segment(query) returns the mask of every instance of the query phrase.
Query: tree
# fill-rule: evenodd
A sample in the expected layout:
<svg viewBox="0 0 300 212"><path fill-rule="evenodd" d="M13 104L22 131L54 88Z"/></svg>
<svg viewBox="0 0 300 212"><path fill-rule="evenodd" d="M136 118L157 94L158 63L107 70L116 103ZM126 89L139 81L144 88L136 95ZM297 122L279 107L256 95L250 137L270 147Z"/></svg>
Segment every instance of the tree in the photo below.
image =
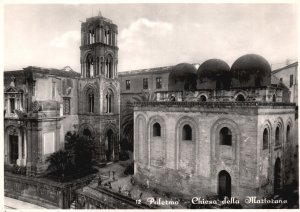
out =
<svg viewBox="0 0 300 212"><path fill-rule="evenodd" d="M122 112L122 114L125 114L122 117L122 122L121 126L122 130L122 133L124 137L122 140L123 142L126 140L127 140L129 147L128 145L128 149L122 149L125 150L133 150L133 137L134 131L133 133L134 127L134 115L133 104L132 102L128 102L125 108ZM142 92L142 93L137 95L137 96L132 97L132 100L135 102L145 102L156 101L156 97L154 93L152 92ZM124 148L126 148L125 145L120 145Z"/></svg>
<svg viewBox="0 0 300 212"><path fill-rule="evenodd" d="M74 165L72 161L72 156L70 153L70 152L64 150L60 150L50 155L46 160L47 163L49 163L48 169L47 170L59 176L67 175L74 167Z"/></svg>
<svg viewBox="0 0 300 212"><path fill-rule="evenodd" d="M65 138L65 150L60 150L50 155L45 161L49 162L48 170L55 175L60 176L66 176L74 174L83 173L90 173L92 169L92 161L94 152L95 144L94 139L90 137L78 135L76 132L70 133L72 132L67 132Z"/></svg>

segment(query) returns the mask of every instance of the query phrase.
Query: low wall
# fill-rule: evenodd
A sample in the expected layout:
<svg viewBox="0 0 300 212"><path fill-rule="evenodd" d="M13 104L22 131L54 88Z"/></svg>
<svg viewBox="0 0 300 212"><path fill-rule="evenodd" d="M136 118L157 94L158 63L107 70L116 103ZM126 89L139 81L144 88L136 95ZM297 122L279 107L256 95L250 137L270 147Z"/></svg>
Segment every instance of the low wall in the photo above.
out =
<svg viewBox="0 0 300 212"><path fill-rule="evenodd" d="M75 198L75 190L80 188L86 185L91 182L95 178L95 174L90 175L83 178L79 179L66 183L60 183L43 178L30 177L26 176L16 175L11 173L5 172L4 183L4 188L5 196L17 199L38 205L48 208L59 208L66 209L70 208L70 204Z"/></svg>
<svg viewBox="0 0 300 212"><path fill-rule="evenodd" d="M137 201L130 198L111 191L107 189L99 187L97 188L91 188L87 186L82 189L77 190L76 193L75 208L78 209L149 209L151 208L147 205L143 203L138 204L135 202Z"/></svg>

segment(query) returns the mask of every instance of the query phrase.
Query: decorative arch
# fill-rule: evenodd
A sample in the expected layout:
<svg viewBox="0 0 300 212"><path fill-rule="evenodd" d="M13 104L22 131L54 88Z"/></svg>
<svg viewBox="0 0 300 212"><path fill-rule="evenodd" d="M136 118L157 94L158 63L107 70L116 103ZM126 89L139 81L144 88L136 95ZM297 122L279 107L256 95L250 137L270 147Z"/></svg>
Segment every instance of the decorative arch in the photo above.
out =
<svg viewBox="0 0 300 212"><path fill-rule="evenodd" d="M194 118L186 116L183 116L176 121L175 131L176 133L176 139L175 160L176 158L175 164L175 168L185 172L188 173L193 173L197 171L196 164L198 152L198 146L197 142L199 139L199 134L198 125ZM188 125L191 129L191 140L183 140L183 128Z"/></svg>
<svg viewBox="0 0 300 212"><path fill-rule="evenodd" d="M283 143L284 127L284 123L282 118L280 117L276 119L275 124L275 129L274 127L275 135L275 146L282 145Z"/></svg>
<svg viewBox="0 0 300 212"><path fill-rule="evenodd" d="M90 84L86 84L83 89L82 92L83 90L83 94L86 94L88 90L92 90L97 98L99 94L97 86L94 84L88 83Z"/></svg>
<svg viewBox="0 0 300 212"><path fill-rule="evenodd" d="M138 114L135 120L136 125L135 123L134 135L135 134L134 138L135 152L135 160L136 160L140 163L147 165L148 165L148 156L149 148L147 140L147 136L146 119L144 115L142 114Z"/></svg>
<svg viewBox="0 0 300 212"><path fill-rule="evenodd" d="M148 131L149 155L148 160L148 161L150 165L158 166L160 167L165 165L166 153L166 140L167 142L166 135L166 125L164 120L161 116L157 115L154 116L149 119L147 127ZM153 134L153 126L156 122L157 123L161 126L161 136L157 137L159 136L154 137Z"/></svg>
<svg viewBox="0 0 300 212"><path fill-rule="evenodd" d="M84 112L93 113L95 112L95 106L97 101L96 101L98 97L98 93L95 85L91 84L88 84L84 87L83 92L83 97L84 101L83 110Z"/></svg>
<svg viewBox="0 0 300 212"><path fill-rule="evenodd" d="M106 87L103 92L103 100L104 98L103 105L103 112L106 113L118 113L118 101L116 88L112 85L110 85Z"/></svg>
<svg viewBox="0 0 300 212"><path fill-rule="evenodd" d="M92 54L87 54L85 61L86 69L86 77L93 77L95 74L94 66L95 60Z"/></svg>
<svg viewBox="0 0 300 212"><path fill-rule="evenodd" d="M110 79L114 78L114 58L111 53L108 53L105 57L104 65L105 69L105 74L106 78L110 78Z"/></svg>
<svg viewBox="0 0 300 212"><path fill-rule="evenodd" d="M240 132L241 132L238 124L232 120L227 118L220 118L212 125L210 133L211 135L211 151L212 151L211 155L217 160L221 158L227 158L236 163L238 163L239 158L239 154L238 153L241 134ZM232 145L230 146L224 145L220 145L220 132L223 127L224 129L224 127L228 128L231 132L231 137Z"/></svg>
<svg viewBox="0 0 300 212"><path fill-rule="evenodd" d="M265 120L262 126L262 132L261 132L259 137L261 138L261 146L262 150L269 150L267 149L271 148L272 144L272 126L270 121L269 120ZM264 139L266 139L266 137L263 136L267 136L267 142L268 140L267 144L264 143ZM267 135L264 135L265 130L267 130ZM266 147L268 148L263 148Z"/></svg>
<svg viewBox="0 0 300 212"><path fill-rule="evenodd" d="M87 136L92 138L95 137L95 130L91 124L87 123L84 123L79 126L79 130L78 131L79 135L83 136ZM88 135L87 134L88 130L90 132L90 136Z"/></svg>
<svg viewBox="0 0 300 212"><path fill-rule="evenodd" d="M286 126L286 134L285 132L286 138L286 143L293 143L291 142L293 139L292 133L293 131L293 123L291 119L292 118L288 118Z"/></svg>
<svg viewBox="0 0 300 212"><path fill-rule="evenodd" d="M206 93L203 93L199 94L199 101L202 102L206 102L208 99L208 95Z"/></svg>
<svg viewBox="0 0 300 212"><path fill-rule="evenodd" d="M119 150L118 134L119 134L117 126L113 123L109 123L105 125L105 127L102 132L102 145L104 148L105 158L107 162L112 161L113 161L118 158Z"/></svg>
<svg viewBox="0 0 300 212"><path fill-rule="evenodd" d="M247 93L244 91L240 91L242 90L238 91L237 91L234 96L235 97L233 97L235 101L246 101L247 97ZM240 98L244 97L243 98L243 99Z"/></svg>

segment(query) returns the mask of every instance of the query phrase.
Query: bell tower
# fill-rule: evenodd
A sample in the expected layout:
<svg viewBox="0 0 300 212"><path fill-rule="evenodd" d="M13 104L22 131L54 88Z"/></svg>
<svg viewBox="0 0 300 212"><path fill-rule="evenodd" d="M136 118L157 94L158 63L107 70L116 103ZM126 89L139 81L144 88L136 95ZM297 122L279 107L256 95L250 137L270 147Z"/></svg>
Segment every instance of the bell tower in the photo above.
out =
<svg viewBox="0 0 300 212"><path fill-rule="evenodd" d="M81 24L81 48L80 46L81 56L80 60L81 64L81 74L83 78L88 78L102 76L106 78L112 79L117 78L118 51L117 42L117 38L118 30L117 25L113 24L112 20L102 17L100 13L98 16L87 18L85 22Z"/></svg>
<svg viewBox="0 0 300 212"><path fill-rule="evenodd" d="M81 41L80 52L81 76L78 81L78 115L79 123L78 130L79 134L92 137L97 143L95 148L96 152L95 159L100 163L112 162L118 160L119 144L119 127L120 105L120 84L118 78L118 72L117 68L118 62L118 51L117 40L118 28L112 21L100 15L88 18L81 25Z"/></svg>

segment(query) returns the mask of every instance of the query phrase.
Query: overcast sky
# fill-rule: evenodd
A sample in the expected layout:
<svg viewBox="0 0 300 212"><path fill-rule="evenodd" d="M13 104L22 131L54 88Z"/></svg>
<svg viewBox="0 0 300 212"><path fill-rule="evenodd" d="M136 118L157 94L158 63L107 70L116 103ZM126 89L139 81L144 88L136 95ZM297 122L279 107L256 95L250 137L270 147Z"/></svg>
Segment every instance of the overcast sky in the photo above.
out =
<svg viewBox="0 0 300 212"><path fill-rule="evenodd" d="M119 64L118 71L124 71L162 66L175 65L182 62L201 63L208 59L217 58L224 60L230 65L240 56L250 53L260 54L275 66L289 59L294 61L297 57L297 6L290 4L104 4L82 5L59 5L4 5L4 70L20 69L29 66L38 66L52 68L61 68L69 66L80 73L80 21L84 21L89 17L97 15L100 9L103 16L108 18L118 25Z"/></svg>

